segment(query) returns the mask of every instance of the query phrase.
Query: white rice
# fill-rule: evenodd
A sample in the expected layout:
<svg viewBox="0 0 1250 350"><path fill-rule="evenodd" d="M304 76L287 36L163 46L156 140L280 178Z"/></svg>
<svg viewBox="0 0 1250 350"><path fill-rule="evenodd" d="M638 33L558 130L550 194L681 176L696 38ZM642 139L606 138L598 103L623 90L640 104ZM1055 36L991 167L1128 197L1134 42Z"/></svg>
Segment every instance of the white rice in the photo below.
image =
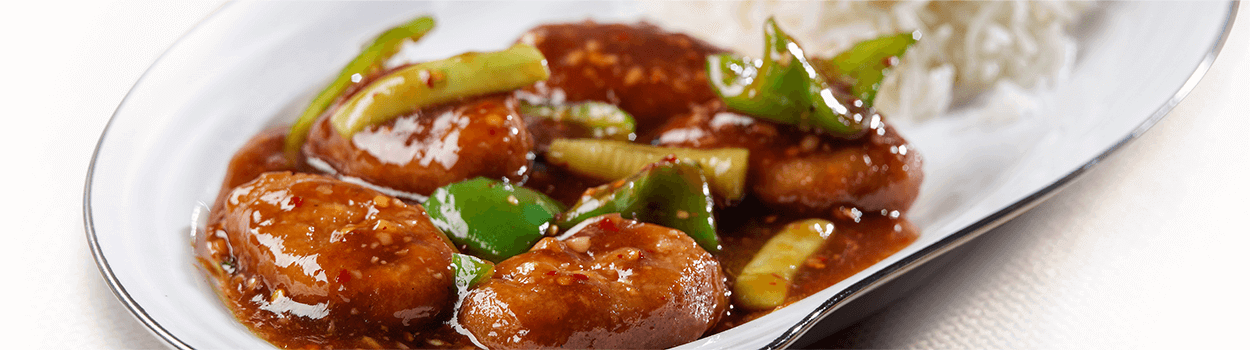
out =
<svg viewBox="0 0 1250 350"><path fill-rule="evenodd" d="M1077 47L1067 30L1089 6L1088 2L1066 1L934 1L920 0L898 1L799 1L750 0L746 1L693 1L648 3L648 16L666 28L687 32L719 45L749 56L758 56L762 49L762 25L769 16L775 16L782 28L799 40L806 50L820 56L831 56L859 41L901 32L919 31L923 38L907 52L900 65L885 81L876 101L877 108L895 120L919 122L941 115L955 104L994 88L1028 90L1053 80L1070 66Z"/></svg>

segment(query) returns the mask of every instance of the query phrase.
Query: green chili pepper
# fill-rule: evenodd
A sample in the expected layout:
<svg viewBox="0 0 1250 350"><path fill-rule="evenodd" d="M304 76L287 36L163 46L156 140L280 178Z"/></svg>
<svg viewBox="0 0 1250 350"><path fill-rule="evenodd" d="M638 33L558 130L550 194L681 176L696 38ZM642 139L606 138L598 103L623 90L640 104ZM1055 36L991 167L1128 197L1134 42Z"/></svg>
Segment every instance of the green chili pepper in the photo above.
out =
<svg viewBox="0 0 1250 350"><path fill-rule="evenodd" d="M449 102L465 97L514 90L547 79L550 74L545 58L535 47L527 44L516 44L503 51L479 53L471 52L444 59L412 65L388 74L375 80L350 98L330 116L331 123L343 137L349 137L368 126L380 124L423 107Z"/></svg>
<svg viewBox="0 0 1250 350"><path fill-rule="evenodd" d="M465 247L468 252L494 262L525 252L550 229L552 218L565 209L563 205L536 191L490 179L480 177L441 187L435 190L425 204L426 210L435 226L442 230L456 245Z"/></svg>
<svg viewBox="0 0 1250 350"><path fill-rule="evenodd" d="M614 105L602 102L587 102L569 105L532 105L522 101L519 110L523 115L546 118L561 122L567 122L586 130L586 136L594 138L621 141L632 141L635 137L635 122L632 116Z"/></svg>
<svg viewBox="0 0 1250 350"><path fill-rule="evenodd" d="M811 63L800 46L788 35L782 31L773 19L769 18L764 26L765 50L761 60L753 60L726 54L712 55L707 58L707 69L710 83L729 109L786 124L816 127L838 136L853 137L860 135L871 118L861 115L848 115L848 107L836 97L832 87Z"/></svg>
<svg viewBox="0 0 1250 350"><path fill-rule="evenodd" d="M749 309L759 310L775 308L783 303L788 293L790 283L798 269L807 258L823 246L825 241L834 234L834 224L828 220L818 219L808 219L789 224L776 235L767 241L740 273L735 281L733 294L738 304Z"/></svg>
<svg viewBox="0 0 1250 350"><path fill-rule="evenodd" d="M621 179L636 173L638 169L671 155L681 160L698 164L709 181L712 190L725 199L736 200L744 196L744 191L749 151L744 148L699 149L660 147L615 141L582 139L558 139L553 141L546 156L551 163L564 165L575 172L605 180Z"/></svg>
<svg viewBox="0 0 1250 350"><path fill-rule="evenodd" d="M490 277L493 271L494 265L491 263L468 254L453 253L452 265L455 276L455 283L458 288L465 291Z"/></svg>
<svg viewBox="0 0 1250 350"><path fill-rule="evenodd" d="M708 185L698 165L673 159L667 159L648 166L633 176L589 190L556 222L561 229L568 229L587 219L604 214L619 213L624 217L660 225L683 231L709 252L716 252L720 250L713 213L713 204Z"/></svg>
<svg viewBox="0 0 1250 350"><path fill-rule="evenodd" d="M380 35L356 57L342 69L336 79L332 82L316 96L293 125L284 145L284 152L290 161L296 159L311 127L319 115L344 91L353 83L353 75L367 75L382 68L382 64L399 50L405 40L415 41L420 39L434 27L435 23L434 18L427 16L422 16L387 31Z"/></svg>
<svg viewBox="0 0 1250 350"><path fill-rule="evenodd" d="M878 91L886 73L897 64L898 59L913 45L917 42L917 35L912 33L901 33L860 42L831 59L814 59L814 63L822 72L826 78L841 79L850 84L852 94L863 102L863 106L868 107L872 106Z"/></svg>

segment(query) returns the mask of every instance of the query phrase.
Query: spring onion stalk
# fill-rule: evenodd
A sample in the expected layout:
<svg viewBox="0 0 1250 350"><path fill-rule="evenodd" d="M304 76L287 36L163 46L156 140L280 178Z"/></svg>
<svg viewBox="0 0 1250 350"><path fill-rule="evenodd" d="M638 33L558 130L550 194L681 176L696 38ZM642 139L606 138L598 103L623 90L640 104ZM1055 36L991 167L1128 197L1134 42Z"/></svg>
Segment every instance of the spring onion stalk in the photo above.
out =
<svg viewBox="0 0 1250 350"><path fill-rule="evenodd" d="M747 171L749 150L742 148L700 149L659 147L617 141L584 139L555 139L545 157L554 164L565 166L574 172L604 180L622 179L635 173L644 166L658 161L669 155L674 155L677 159L698 164L710 182L712 191L726 199L733 200L739 199L743 196Z"/></svg>
<svg viewBox="0 0 1250 350"><path fill-rule="evenodd" d="M331 123L339 134L346 138L369 126L383 123L426 106L450 102L465 97L514 90L547 79L550 74L544 55L533 46L526 44L516 44L502 51L480 53L471 52L444 59L412 65L378 78L350 98L330 116Z"/></svg>
<svg viewBox="0 0 1250 350"><path fill-rule="evenodd" d="M734 284L733 296L740 306L754 310L762 310L774 308L782 305L788 295L790 283L799 267L835 233L834 224L828 220L818 219L809 219L788 224L776 235L768 240L744 268Z"/></svg>
<svg viewBox="0 0 1250 350"><path fill-rule="evenodd" d="M397 53L405 40L418 41L435 26L433 17L422 16L396 27L390 29L375 38L372 43L363 49L361 53L346 65L335 79L315 97L292 126L284 144L284 152L289 160L294 161L298 156L299 150L307 138L308 133L318 116L324 112L336 98L346 90L353 83L353 76L370 74L381 70L383 63Z"/></svg>

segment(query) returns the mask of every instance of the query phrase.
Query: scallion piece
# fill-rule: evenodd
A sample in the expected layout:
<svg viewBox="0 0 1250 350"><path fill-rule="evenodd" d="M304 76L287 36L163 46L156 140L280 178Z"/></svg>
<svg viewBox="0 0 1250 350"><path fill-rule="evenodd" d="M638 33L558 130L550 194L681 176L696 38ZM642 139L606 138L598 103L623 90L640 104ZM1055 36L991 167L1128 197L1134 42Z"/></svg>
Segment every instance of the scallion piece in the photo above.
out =
<svg viewBox="0 0 1250 350"><path fill-rule="evenodd" d="M335 79L315 97L292 126L284 144L284 152L289 160L294 161L298 156L300 148L306 140L309 131L319 115L325 111L335 99L353 83L353 75L366 75L382 69L382 64L399 50L405 40L419 40L435 26L434 18L427 16L421 16L399 26L394 27L381 34L356 57L343 68Z"/></svg>
<svg viewBox="0 0 1250 350"><path fill-rule="evenodd" d="M713 191L726 199L733 200L739 199L743 196L747 171L749 151L744 148L699 149L660 147L616 141L585 139L555 139L545 157L554 164L565 166L574 172L604 180L616 180L630 176L646 165L659 161L669 155L673 155L679 160L696 163L707 177Z"/></svg>
<svg viewBox="0 0 1250 350"><path fill-rule="evenodd" d="M770 309L782 305L787 297L791 281L801 265L814 253L822 247L828 238L834 234L834 224L828 220L818 219L809 219L788 224L776 235L767 241L740 273L734 284L733 296L739 305L752 310L761 310Z"/></svg>
<svg viewBox="0 0 1250 350"><path fill-rule="evenodd" d="M445 59L416 64L398 70L377 79L351 97L330 116L331 123L339 134L347 138L369 126L380 124L424 107L455 101L459 98L513 90L547 79L550 75L545 58L535 47L527 44L516 44L502 51L481 53L471 52Z"/></svg>

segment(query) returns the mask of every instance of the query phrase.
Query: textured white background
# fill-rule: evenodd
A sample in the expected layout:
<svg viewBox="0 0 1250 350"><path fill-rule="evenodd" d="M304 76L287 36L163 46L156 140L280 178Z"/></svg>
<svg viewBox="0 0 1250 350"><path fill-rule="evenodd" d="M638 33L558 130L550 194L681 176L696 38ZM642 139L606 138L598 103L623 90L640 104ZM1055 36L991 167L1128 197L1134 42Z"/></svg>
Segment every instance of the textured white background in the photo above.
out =
<svg viewBox="0 0 1250 350"><path fill-rule="evenodd" d="M917 348L1199 348L1244 346L1250 311L1250 227L1245 219L1250 213L1250 154L1246 146L1250 131L1250 10L1244 7L1226 47L1207 75L1188 98L1154 128L1044 204L963 247L925 283L881 311L818 344L828 347ZM3 282L0 335L8 348L160 348L163 344L134 319L109 290L91 259L83 231L81 191L91 152L112 111L148 65L178 37L219 6L219 2L55 2L0 3L0 149L2 203L0 207L0 278Z"/></svg>

